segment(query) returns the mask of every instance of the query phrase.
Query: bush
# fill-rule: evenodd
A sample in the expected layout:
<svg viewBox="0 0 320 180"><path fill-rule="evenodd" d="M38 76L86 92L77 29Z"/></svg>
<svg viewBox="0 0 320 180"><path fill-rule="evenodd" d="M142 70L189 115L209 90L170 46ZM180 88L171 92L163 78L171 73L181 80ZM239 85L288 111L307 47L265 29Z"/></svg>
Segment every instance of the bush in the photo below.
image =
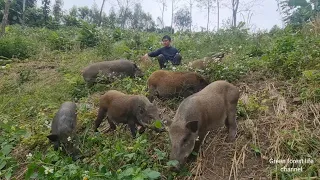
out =
<svg viewBox="0 0 320 180"><path fill-rule="evenodd" d="M0 56L2 56L8 58L14 58L25 59L29 57L34 54L34 46L31 40L21 36L13 34L9 34L0 39Z"/></svg>
<svg viewBox="0 0 320 180"><path fill-rule="evenodd" d="M81 28L78 40L81 42L81 48L91 47L95 47L98 43L98 30L97 30L95 25L89 24L85 22L83 22L81 26Z"/></svg>

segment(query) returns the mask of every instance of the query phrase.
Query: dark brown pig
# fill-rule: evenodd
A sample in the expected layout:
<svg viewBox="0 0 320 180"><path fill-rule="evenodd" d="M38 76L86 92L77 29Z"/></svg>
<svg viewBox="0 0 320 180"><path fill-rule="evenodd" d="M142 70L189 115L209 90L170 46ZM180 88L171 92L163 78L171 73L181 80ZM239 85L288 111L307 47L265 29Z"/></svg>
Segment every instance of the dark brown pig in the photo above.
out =
<svg viewBox="0 0 320 180"><path fill-rule="evenodd" d="M150 102L145 96L141 95L128 95L118 91L114 90L108 90L105 94L101 96L100 101L99 109L97 118L95 121L95 126L94 131L98 131L97 129L100 125L104 118L107 117L110 127L108 131L112 131L116 129L115 123L119 123L128 124L132 135L135 139L137 130L136 125L142 126L141 132L143 132L145 128L149 126L153 121L160 119L158 110L157 106Z"/></svg>
<svg viewBox="0 0 320 180"><path fill-rule="evenodd" d="M161 99L166 99L180 96L183 97L187 97L199 91L205 87L210 83L200 75L194 72L175 72L164 70L157 70L151 74L147 81L147 83L149 94L148 99L153 102L155 96Z"/></svg>
<svg viewBox="0 0 320 180"><path fill-rule="evenodd" d="M228 129L228 136L227 141L230 142L234 141L236 137L237 126L236 119L236 109L240 93L237 87L225 81L220 80L212 83L199 92L194 94L183 100L179 106L172 122L169 127L169 134L172 147L170 155L170 160L177 160L178 164L175 166L175 170L179 170L181 166L185 163L185 161L192 151L198 151L203 140L208 131L214 130L224 125L225 124Z"/></svg>
<svg viewBox="0 0 320 180"><path fill-rule="evenodd" d="M75 136L76 127L77 123L77 108L75 103L73 102L64 102L60 107L53 120L51 126L51 134L46 137L52 142L54 146L54 150L58 150L58 149L63 143L63 151L68 153L70 151L73 156L77 154L74 153L79 153L79 151L73 146L72 142L70 142Z"/></svg>
<svg viewBox="0 0 320 180"><path fill-rule="evenodd" d="M128 60L122 59L118 60L108 61L99 62L92 64L82 70L82 74L85 81L90 85L91 85L96 82L99 75L105 77L107 80L104 82L111 82L113 78L118 78L129 77L133 78L134 77L141 77L144 75L142 71L138 68L136 64Z"/></svg>

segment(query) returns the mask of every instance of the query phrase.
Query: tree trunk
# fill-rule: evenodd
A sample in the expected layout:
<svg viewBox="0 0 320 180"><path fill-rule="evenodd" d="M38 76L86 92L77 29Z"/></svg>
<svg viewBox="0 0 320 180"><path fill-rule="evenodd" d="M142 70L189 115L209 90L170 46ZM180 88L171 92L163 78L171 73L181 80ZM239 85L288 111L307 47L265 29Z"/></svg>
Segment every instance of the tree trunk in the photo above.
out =
<svg viewBox="0 0 320 180"><path fill-rule="evenodd" d="M173 34L173 29L172 31L173 26L173 22L174 10L174 0L170 0L172 1L172 12L171 25L171 34Z"/></svg>
<svg viewBox="0 0 320 180"><path fill-rule="evenodd" d="M164 15L165 3L163 3L162 16L162 28L164 28L164 19L163 21Z"/></svg>
<svg viewBox="0 0 320 180"><path fill-rule="evenodd" d="M5 30L7 23L8 19L9 11L11 0L7 0L5 4L4 14L3 17L1 27L0 37L1 37L5 34Z"/></svg>
<svg viewBox="0 0 320 180"><path fill-rule="evenodd" d="M208 5L207 3L208 7L207 5L207 17L208 15L207 20L207 33L209 30L209 26L208 28L209 24L209 19L210 11L210 7L209 0L207 0Z"/></svg>
<svg viewBox="0 0 320 180"><path fill-rule="evenodd" d="M126 7L125 6L125 10L123 14L122 25L122 29L126 28L125 27L125 26L127 19L127 12L128 8Z"/></svg>
<svg viewBox="0 0 320 180"><path fill-rule="evenodd" d="M25 21L25 6L26 0L23 0L23 7L22 20L21 25L22 23L22 27L24 27Z"/></svg>
<svg viewBox="0 0 320 180"><path fill-rule="evenodd" d="M239 0L233 0L232 2L232 6L233 16L232 14L233 18L233 27L236 27L237 25L237 17L239 2Z"/></svg>
<svg viewBox="0 0 320 180"><path fill-rule="evenodd" d="M103 0L102 5L100 10L99 19L99 26L101 26L102 20L102 13L105 2L105 0Z"/></svg>
<svg viewBox="0 0 320 180"><path fill-rule="evenodd" d="M217 21L218 19L217 26L217 32L219 30L219 26L220 14L219 10L220 10L219 4L219 0L217 0L217 14L218 12L217 17Z"/></svg>
<svg viewBox="0 0 320 180"><path fill-rule="evenodd" d="M192 30L192 7L193 5L192 0L190 0L190 16L191 20L190 27L190 33Z"/></svg>

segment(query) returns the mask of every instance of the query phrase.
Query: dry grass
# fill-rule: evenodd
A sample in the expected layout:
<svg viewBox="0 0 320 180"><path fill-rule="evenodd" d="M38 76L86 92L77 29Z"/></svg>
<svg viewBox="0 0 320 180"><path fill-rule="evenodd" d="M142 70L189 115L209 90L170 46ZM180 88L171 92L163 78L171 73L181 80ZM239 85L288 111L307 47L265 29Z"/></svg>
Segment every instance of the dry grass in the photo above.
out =
<svg viewBox="0 0 320 180"><path fill-rule="evenodd" d="M292 104L292 93L281 93L279 90L283 88L290 89L289 85L278 82L274 80L269 80L253 82L251 78L248 84L245 77L236 84L242 91L240 100L246 105L250 103L248 97L257 95L266 94L272 102L267 105L269 106L265 113L250 114L246 117L238 118L238 134L236 142L232 144L225 143L225 139L228 134L224 131L210 132L207 137L197 161L190 165L193 176L184 179L218 180L223 179L281 179L280 172L275 174L270 173L275 169L275 165L269 163L269 159L295 159L308 158L306 152L315 154L320 152L320 147L310 145L307 140L311 138L320 144L320 123L319 119L320 115L320 104L316 104L308 102L298 105ZM294 142L294 147L288 148L287 142ZM317 161L318 156L314 155L311 159ZM306 174L297 175L302 179ZM261 101L264 99L260 95ZM304 168L308 168L307 164ZM254 75L257 79L257 74Z"/></svg>

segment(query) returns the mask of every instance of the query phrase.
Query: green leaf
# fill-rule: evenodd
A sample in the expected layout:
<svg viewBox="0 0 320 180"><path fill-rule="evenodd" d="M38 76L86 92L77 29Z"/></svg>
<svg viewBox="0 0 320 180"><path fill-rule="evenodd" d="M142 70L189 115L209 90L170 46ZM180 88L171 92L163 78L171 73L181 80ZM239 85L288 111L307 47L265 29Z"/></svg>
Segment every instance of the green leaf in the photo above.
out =
<svg viewBox="0 0 320 180"><path fill-rule="evenodd" d="M124 157L127 157L129 161L130 160L135 156L135 153L132 153L124 155Z"/></svg>
<svg viewBox="0 0 320 180"><path fill-rule="evenodd" d="M159 172L152 170L149 168L147 169L145 169L142 173L146 175L148 178L153 179L158 179L161 175Z"/></svg>
<svg viewBox="0 0 320 180"><path fill-rule="evenodd" d="M166 163L168 167L169 166L176 166L179 162L176 160L171 160Z"/></svg>
<svg viewBox="0 0 320 180"><path fill-rule="evenodd" d="M122 173L121 172L122 176L127 177L133 175L134 171L135 170L131 167L127 169Z"/></svg>
<svg viewBox="0 0 320 180"><path fill-rule="evenodd" d="M13 146L11 145L7 145L3 147L2 150L1 150L4 155L8 155L11 151Z"/></svg>
<svg viewBox="0 0 320 180"><path fill-rule="evenodd" d="M78 171L79 167L73 164L69 164L71 165L68 165L69 173L71 175L76 175Z"/></svg>
<svg viewBox="0 0 320 180"><path fill-rule="evenodd" d="M159 129L162 128L162 124L160 120L156 120L154 123L154 126Z"/></svg>
<svg viewBox="0 0 320 180"><path fill-rule="evenodd" d="M140 173L139 175L133 178L133 180L144 180L145 179L144 176L143 177Z"/></svg>
<svg viewBox="0 0 320 180"><path fill-rule="evenodd" d="M0 163L0 170L3 169L4 166L5 168L6 162L4 161Z"/></svg>
<svg viewBox="0 0 320 180"><path fill-rule="evenodd" d="M5 178L8 180L11 178L12 174L12 173L13 172L9 171L5 174Z"/></svg>

